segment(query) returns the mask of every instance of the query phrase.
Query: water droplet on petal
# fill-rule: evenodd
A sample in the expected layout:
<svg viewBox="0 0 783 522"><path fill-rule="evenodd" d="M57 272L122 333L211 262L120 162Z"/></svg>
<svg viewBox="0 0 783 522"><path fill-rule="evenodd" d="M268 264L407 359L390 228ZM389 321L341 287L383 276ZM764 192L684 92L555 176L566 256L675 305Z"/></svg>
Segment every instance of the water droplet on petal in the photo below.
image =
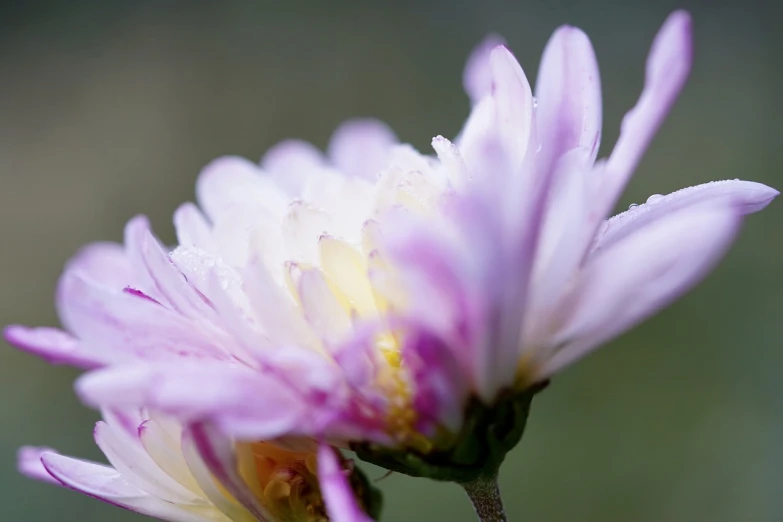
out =
<svg viewBox="0 0 783 522"><path fill-rule="evenodd" d="M533 97L532 99L532 103L533 109L536 109L538 106L538 101L536 97Z"/></svg>
<svg viewBox="0 0 783 522"><path fill-rule="evenodd" d="M639 206L638 204L634 203L633 203L629 205L629 210L630 210Z"/></svg>
<svg viewBox="0 0 783 522"><path fill-rule="evenodd" d="M663 198L664 197L660 194L654 194L650 196L649 197L646 202L649 204L651 204L655 203Z"/></svg>

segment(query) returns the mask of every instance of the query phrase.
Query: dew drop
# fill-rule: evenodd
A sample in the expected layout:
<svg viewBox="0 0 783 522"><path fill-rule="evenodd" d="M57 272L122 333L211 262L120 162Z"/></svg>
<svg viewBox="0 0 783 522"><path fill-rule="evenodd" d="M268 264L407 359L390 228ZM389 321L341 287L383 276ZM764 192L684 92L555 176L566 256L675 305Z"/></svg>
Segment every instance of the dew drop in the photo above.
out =
<svg viewBox="0 0 783 522"><path fill-rule="evenodd" d="M532 99L532 103L533 109L536 109L538 106L538 101L536 97L533 97Z"/></svg>
<svg viewBox="0 0 783 522"><path fill-rule="evenodd" d="M630 210L639 206L638 204L634 203L633 203L629 205L629 210Z"/></svg>
<svg viewBox="0 0 783 522"><path fill-rule="evenodd" d="M654 194L650 196L649 197L646 202L649 204L652 204L658 202L664 197L660 194Z"/></svg>

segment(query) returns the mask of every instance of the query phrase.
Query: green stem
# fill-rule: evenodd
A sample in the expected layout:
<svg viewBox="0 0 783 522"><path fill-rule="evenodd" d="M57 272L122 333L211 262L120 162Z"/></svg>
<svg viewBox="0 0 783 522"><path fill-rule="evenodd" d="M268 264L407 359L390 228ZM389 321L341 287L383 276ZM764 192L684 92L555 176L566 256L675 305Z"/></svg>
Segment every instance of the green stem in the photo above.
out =
<svg viewBox="0 0 783 522"><path fill-rule="evenodd" d="M482 476L471 482L462 484L473 505L480 522L507 522L506 516L503 505L497 480L497 474L490 476Z"/></svg>

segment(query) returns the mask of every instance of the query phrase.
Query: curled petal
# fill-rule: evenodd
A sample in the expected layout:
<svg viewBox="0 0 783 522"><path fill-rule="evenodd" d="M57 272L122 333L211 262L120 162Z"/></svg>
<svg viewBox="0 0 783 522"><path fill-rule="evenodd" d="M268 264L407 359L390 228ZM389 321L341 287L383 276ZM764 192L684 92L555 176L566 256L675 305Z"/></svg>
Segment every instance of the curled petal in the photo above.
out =
<svg viewBox="0 0 783 522"><path fill-rule="evenodd" d="M330 520L334 522L372 522L371 518L362 511L357 502L347 476L340 465L334 449L323 443L319 448L318 455L318 476L326 507Z"/></svg>

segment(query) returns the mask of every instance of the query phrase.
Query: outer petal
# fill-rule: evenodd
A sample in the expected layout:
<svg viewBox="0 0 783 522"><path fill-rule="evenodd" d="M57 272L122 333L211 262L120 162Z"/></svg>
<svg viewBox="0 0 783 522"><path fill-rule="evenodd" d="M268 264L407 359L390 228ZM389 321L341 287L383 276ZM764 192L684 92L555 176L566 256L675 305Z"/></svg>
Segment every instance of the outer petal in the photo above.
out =
<svg viewBox="0 0 783 522"><path fill-rule="evenodd" d="M41 481L53 484L60 485L60 482L51 475L46 469L41 461L42 455L46 453L54 453L54 449L43 447L39 447L25 446L20 448L17 454L17 468L22 474L30 478Z"/></svg>
<svg viewBox="0 0 783 522"><path fill-rule="evenodd" d="M543 153L558 157L565 152L578 147L591 151L591 161L595 160L600 141L602 116L600 79L597 61L587 35L576 27L564 26L556 31L545 48L536 83L537 115L537 126Z"/></svg>
<svg viewBox="0 0 783 522"><path fill-rule="evenodd" d="M605 177L601 191L604 195L602 210L605 216L616 203L619 196L680 92L690 71L692 59L691 22L689 14L684 11L676 11L669 16L655 38L646 65L645 83L643 91L636 105L624 117L619 138L607 162Z"/></svg>
<svg viewBox="0 0 783 522"><path fill-rule="evenodd" d="M359 506L345 474L340 465L333 449L324 443L319 447L318 458L318 477L329 517L332 522L372 522L371 518L365 514Z"/></svg>
<svg viewBox="0 0 783 522"><path fill-rule="evenodd" d="M66 264L65 272L76 272L84 274L97 283L113 289L119 290L135 282L130 261L122 245L109 242L98 242L87 245L79 250Z"/></svg>
<svg viewBox="0 0 783 522"><path fill-rule="evenodd" d="M48 472L65 486L120 507L149 516L173 522L209 522L209 518L199 513L198 508L186 509L152 496L131 485L113 468L90 462L63 456L53 452L45 452L40 459Z"/></svg>
<svg viewBox="0 0 783 522"><path fill-rule="evenodd" d="M770 203L780 192L760 183L737 180L724 180L711 182L683 189L664 196L658 195L651 196L646 203L632 208L605 221L600 228L595 241L592 254L609 247L629 235L651 223L664 218L669 214L684 208L727 199L736 209L738 213L748 214L760 211Z"/></svg>
<svg viewBox="0 0 783 522"><path fill-rule="evenodd" d="M19 325L12 325L5 328L4 333L5 339L11 344L27 352L41 357L51 364L65 364L86 369L96 368L104 364L108 359L102 354L84 350L79 341L69 334L59 329L45 327L31 328Z"/></svg>
<svg viewBox="0 0 783 522"><path fill-rule="evenodd" d="M471 53L466 64L463 75L463 85L466 92L469 96L473 106L491 92L492 84L492 75L490 65L490 53L494 48L505 44L505 40L501 36L494 34L489 34Z"/></svg>
<svg viewBox="0 0 783 522"><path fill-rule="evenodd" d="M125 361L138 358L149 359L161 359L186 355L203 357L228 358L225 353L196 322L186 319L145 296L133 293L107 290L77 274L66 273L61 280L59 291L60 311L63 322L84 344L84 350L94 351L109 361Z"/></svg>
<svg viewBox="0 0 783 522"><path fill-rule="evenodd" d="M563 346L542 369L539 378L545 378L604 342L625 331L671 302L691 288L711 270L731 243L738 229L740 217L732 205L704 206L676 212L641 229L590 260L575 290L575 297L578 301L574 315L557 336L560 341L553 344Z"/></svg>
<svg viewBox="0 0 783 522"><path fill-rule="evenodd" d="M320 411L318 416L312 413L306 400L272 376L239 366L195 362L190 364L126 365L95 371L80 378L76 384L77 391L84 401L92 406L129 407L143 405L177 417L188 423L210 419L226 431L240 437L259 439L270 439L296 431L314 430L326 412Z"/></svg>
<svg viewBox="0 0 783 522"><path fill-rule="evenodd" d="M356 119L347 121L338 127L333 134L327 150L331 160L341 171L351 176L375 180L380 172L386 167L392 147L398 142L396 135L385 123L374 119Z"/></svg>

